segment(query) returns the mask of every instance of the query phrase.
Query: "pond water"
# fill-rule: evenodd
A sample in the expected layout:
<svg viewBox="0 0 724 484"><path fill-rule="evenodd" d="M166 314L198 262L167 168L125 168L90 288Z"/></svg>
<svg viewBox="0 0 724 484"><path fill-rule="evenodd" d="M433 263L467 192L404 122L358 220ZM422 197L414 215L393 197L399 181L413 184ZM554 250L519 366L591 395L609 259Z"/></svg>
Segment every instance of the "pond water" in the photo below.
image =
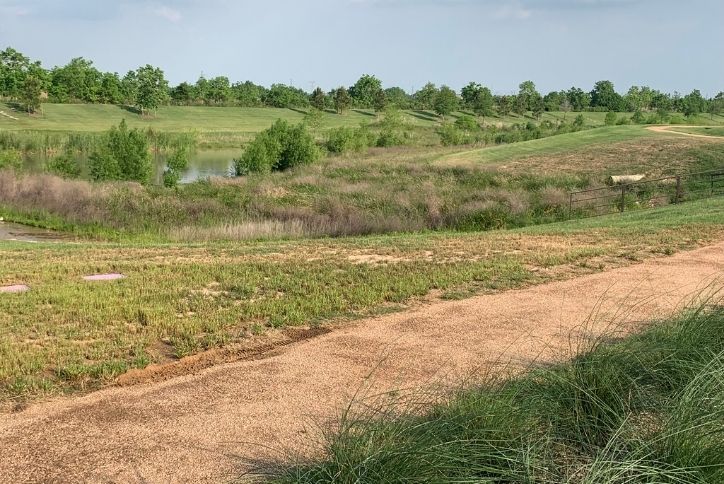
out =
<svg viewBox="0 0 724 484"><path fill-rule="evenodd" d="M6 240L30 242L55 242L69 239L68 235L52 231L5 221L0 221L0 241Z"/></svg>
<svg viewBox="0 0 724 484"><path fill-rule="evenodd" d="M219 150L199 150L192 152L187 168L181 178L181 183L188 183L213 176L226 177L234 174L234 166L233 159L240 156L241 149L223 149ZM154 167L153 179L155 184L161 184L163 175L166 165L166 154L152 154L152 160ZM33 155L26 158L26 167L35 171L41 171L48 158L43 155ZM87 156L78 154L78 160L84 172L86 171L87 161Z"/></svg>

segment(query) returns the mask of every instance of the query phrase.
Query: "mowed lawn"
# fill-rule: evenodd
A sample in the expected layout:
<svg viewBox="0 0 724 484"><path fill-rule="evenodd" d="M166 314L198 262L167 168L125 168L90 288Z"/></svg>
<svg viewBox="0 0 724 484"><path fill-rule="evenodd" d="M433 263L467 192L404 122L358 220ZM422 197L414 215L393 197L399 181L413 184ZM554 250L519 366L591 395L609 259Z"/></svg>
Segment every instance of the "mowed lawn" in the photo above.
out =
<svg viewBox="0 0 724 484"><path fill-rule="evenodd" d="M101 131L119 123L124 118L130 127L151 128L162 131L175 132L187 131L255 133L267 128L277 119L284 119L294 123L302 121L306 110L297 109L221 107L195 106L165 106L158 109L154 117L143 117L121 106L96 104L43 104L41 114L31 116L14 110L7 104L0 103L0 110L19 119L15 120L0 115L0 130L41 130L70 132ZM586 126L603 126L606 113L598 112L571 113L547 112L537 121L529 114L523 116L515 115L486 117L485 124L507 125L548 120L554 122L565 120L570 123L580 114L584 117ZM328 110L323 116L322 127L354 126L375 121L376 113L370 110L352 109L340 115ZM431 111L407 110L405 114L407 122L414 126L433 127L441 123L441 118ZM693 122L704 124L724 123L724 117L717 117L713 122L707 117L696 118ZM446 119L452 121L465 113L455 113ZM631 113L620 113L619 116L631 117Z"/></svg>
<svg viewBox="0 0 724 484"><path fill-rule="evenodd" d="M270 338L283 326L310 326L397 309L424 297L460 298L482 291L494 291L589 273L701 245L724 237L724 199L720 198L649 211L514 230L471 234L429 233L356 238L199 245L73 243L69 244L44 244L0 243L0 284L29 284L32 291L23 294L0 294L0 400L6 404L64 392L92 389L109 382L125 371L214 348ZM82 275L118 271L128 276L120 281L91 283L81 280Z"/></svg>

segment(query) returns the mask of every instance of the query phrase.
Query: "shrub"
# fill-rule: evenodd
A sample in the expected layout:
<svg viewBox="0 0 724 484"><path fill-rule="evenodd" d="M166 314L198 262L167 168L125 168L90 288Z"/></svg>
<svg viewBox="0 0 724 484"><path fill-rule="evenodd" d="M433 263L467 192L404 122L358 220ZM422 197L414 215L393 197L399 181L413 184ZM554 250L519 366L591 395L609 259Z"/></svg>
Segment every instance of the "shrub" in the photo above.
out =
<svg viewBox="0 0 724 484"><path fill-rule="evenodd" d="M163 182L166 187L175 187L180 179L182 173L188 165L189 157L188 149L185 147L180 147L175 150L168 158L166 162L166 168L163 175Z"/></svg>
<svg viewBox="0 0 724 484"><path fill-rule="evenodd" d="M606 115L604 121L606 126L612 126L616 124L617 118L616 113L612 111L608 111Z"/></svg>
<svg viewBox="0 0 724 484"><path fill-rule="evenodd" d="M22 157L20 152L16 150L4 150L0 152L0 169L7 168L18 169L22 167Z"/></svg>
<svg viewBox="0 0 724 484"><path fill-rule="evenodd" d="M329 131L327 137L326 146L329 151L333 153L343 153L355 151L357 152L362 151L369 146L369 132L366 128L362 127L356 129L349 127L340 127Z"/></svg>
<svg viewBox="0 0 724 484"><path fill-rule="evenodd" d="M616 122L616 125L627 125L631 124L631 119L625 116L621 116Z"/></svg>
<svg viewBox="0 0 724 484"><path fill-rule="evenodd" d="M585 119L583 115L579 114L580 115L577 115L573 123L574 130L578 130L583 128L585 123Z"/></svg>
<svg viewBox="0 0 724 484"><path fill-rule="evenodd" d="M636 110L632 116L631 121L636 124L642 124L645 122L645 118L643 114L640 110Z"/></svg>
<svg viewBox="0 0 724 484"><path fill-rule="evenodd" d="M66 178L78 178L81 173L81 169L75 157L69 153L64 153L47 161L45 165L45 170L50 173Z"/></svg>
<svg viewBox="0 0 724 484"><path fill-rule="evenodd" d="M437 131L438 135L440 136L441 142L444 146L451 146L463 144L465 143L466 136L455 124L447 123L443 123Z"/></svg>
<svg viewBox="0 0 724 484"><path fill-rule="evenodd" d="M118 127L112 127L106 135L98 150L94 151L89 158L89 166L92 178L96 180L118 180L135 181L146 184L150 182L152 169L149 153L148 138L145 133L137 129L128 130L125 120L122 120Z"/></svg>
<svg viewBox="0 0 724 484"><path fill-rule="evenodd" d="M479 126L476 120L472 117L467 115L463 115L456 120L454 124L457 128L463 131L472 132L479 130Z"/></svg>
<svg viewBox="0 0 724 484"><path fill-rule="evenodd" d="M268 172L278 170L284 170L295 166L312 163L320 157L320 152L313 139L303 124L291 126L286 121L279 119L270 128L258 134L243 153L240 159L235 160L235 170L237 175L244 175L255 172Z"/></svg>
<svg viewBox="0 0 724 484"><path fill-rule="evenodd" d="M399 110L393 107L388 107L385 111L382 119L379 124L380 128L380 133L377 142L377 146L382 147L396 146L404 144L407 136L407 126Z"/></svg>

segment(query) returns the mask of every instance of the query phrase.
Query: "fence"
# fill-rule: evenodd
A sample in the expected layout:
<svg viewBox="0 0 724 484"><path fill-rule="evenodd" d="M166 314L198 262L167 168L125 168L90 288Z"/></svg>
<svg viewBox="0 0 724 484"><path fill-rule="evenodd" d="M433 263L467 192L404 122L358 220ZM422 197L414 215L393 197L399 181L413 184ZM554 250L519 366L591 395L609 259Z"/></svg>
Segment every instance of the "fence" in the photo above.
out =
<svg viewBox="0 0 724 484"><path fill-rule="evenodd" d="M569 194L568 217L590 217L636 209L652 208L673 203L679 203L724 194L724 169L667 176L654 179L571 192Z"/></svg>

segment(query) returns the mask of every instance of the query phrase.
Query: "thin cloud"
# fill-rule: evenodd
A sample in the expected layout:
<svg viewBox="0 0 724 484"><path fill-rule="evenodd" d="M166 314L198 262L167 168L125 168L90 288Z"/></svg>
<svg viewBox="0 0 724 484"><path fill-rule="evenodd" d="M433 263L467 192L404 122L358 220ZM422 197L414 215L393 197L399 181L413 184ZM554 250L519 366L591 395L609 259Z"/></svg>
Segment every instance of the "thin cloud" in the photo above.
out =
<svg viewBox="0 0 724 484"><path fill-rule="evenodd" d="M177 23L181 21L182 15L179 11L172 8L164 5L165 6L160 6L154 9L153 12L156 15L168 21L173 23Z"/></svg>

